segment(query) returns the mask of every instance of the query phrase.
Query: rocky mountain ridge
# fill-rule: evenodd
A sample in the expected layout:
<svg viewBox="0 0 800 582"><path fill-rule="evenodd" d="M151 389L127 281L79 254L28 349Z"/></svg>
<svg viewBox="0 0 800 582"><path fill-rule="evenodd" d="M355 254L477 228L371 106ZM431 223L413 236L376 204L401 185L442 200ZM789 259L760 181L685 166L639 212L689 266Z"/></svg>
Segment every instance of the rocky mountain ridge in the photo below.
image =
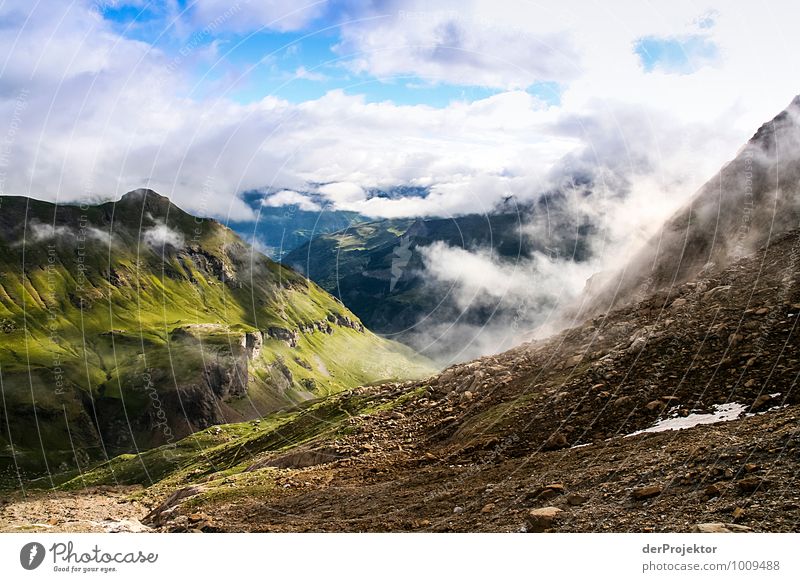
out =
<svg viewBox="0 0 800 582"><path fill-rule="evenodd" d="M706 272L724 268L769 243L771 239L800 226L800 199L797 194L800 183L800 95L772 120L762 125L732 160L728 163L697 192L621 270L602 274L593 280L577 317L601 313L605 310L639 300L651 294L702 276Z"/></svg>

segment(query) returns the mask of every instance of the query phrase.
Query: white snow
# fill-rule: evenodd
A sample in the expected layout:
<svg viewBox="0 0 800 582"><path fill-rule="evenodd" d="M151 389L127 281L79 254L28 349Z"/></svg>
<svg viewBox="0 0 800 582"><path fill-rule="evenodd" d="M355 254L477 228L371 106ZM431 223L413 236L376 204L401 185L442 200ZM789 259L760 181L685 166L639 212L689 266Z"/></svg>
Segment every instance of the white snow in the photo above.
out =
<svg viewBox="0 0 800 582"><path fill-rule="evenodd" d="M634 432L625 436L632 436L644 433L652 433L673 430L680 430L704 424L713 424L737 419L747 408L746 406L738 403L727 403L719 405L713 405L713 413L704 414L692 413L685 417L675 416L660 420L651 427L646 429Z"/></svg>

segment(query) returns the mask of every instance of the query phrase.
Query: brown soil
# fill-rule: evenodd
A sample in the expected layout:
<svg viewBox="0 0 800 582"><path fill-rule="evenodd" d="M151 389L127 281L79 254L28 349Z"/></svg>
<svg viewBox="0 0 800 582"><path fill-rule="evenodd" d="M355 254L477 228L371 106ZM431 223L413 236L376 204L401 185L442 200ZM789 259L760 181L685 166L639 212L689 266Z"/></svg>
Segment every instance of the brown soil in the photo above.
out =
<svg viewBox="0 0 800 582"><path fill-rule="evenodd" d="M759 531L797 531L800 520L800 477L797 470L800 453L800 407L796 406L743 420L676 431L616 438L595 445L533 454L509 460L501 451L483 463L443 463L398 452L384 457L285 472L277 479L281 492L268 498L237 498L233 503L207 504L202 509L221 531L519 531L524 529L529 510L552 505L564 510L553 529L566 532L624 531L688 531L699 522L735 522ZM637 501L633 492L647 487L659 488L653 497ZM546 489L551 484L563 484L563 488Z"/></svg>

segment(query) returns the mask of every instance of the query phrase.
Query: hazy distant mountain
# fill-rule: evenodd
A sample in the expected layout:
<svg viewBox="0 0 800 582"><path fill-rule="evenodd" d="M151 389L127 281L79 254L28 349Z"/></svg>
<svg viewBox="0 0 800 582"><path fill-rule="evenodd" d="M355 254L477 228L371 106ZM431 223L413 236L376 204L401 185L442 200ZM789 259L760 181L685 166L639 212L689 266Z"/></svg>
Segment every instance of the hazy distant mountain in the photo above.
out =
<svg viewBox="0 0 800 582"><path fill-rule="evenodd" d="M232 222L228 225L246 240L252 243L262 252L274 260L279 260L288 253L318 235L344 229L352 225L369 220L355 212L336 210L326 201L318 196L307 194L311 202L319 206L318 210L304 210L297 204L290 204L279 206L267 206L262 204L265 194L261 192L248 192L243 195L244 200L256 211L257 219L252 222Z"/></svg>
<svg viewBox="0 0 800 582"><path fill-rule="evenodd" d="M298 204L288 204L277 206L263 205L262 201L273 192L250 191L243 194L243 200L252 207L258 216L254 222L233 222L228 225L270 258L278 260L317 236L346 229L361 223L374 220L355 212L335 209L333 205L322 196L313 192L300 192L317 210L304 209ZM401 185L395 187L382 189L374 188L367 191L367 198L379 198L392 199L418 197L423 199L430 192L427 188Z"/></svg>
<svg viewBox="0 0 800 582"><path fill-rule="evenodd" d="M570 217L557 217L558 194L543 198L538 204L519 207L510 204L486 215L474 214L447 219L441 218L382 220L359 224L337 232L319 236L284 256L284 263L305 274L343 302L372 329L379 333L392 334L403 341L420 330L420 321L427 327L456 322L480 327L491 321L502 322L517 306L508 305L500 298L492 302L480 302L466 309L456 303L452 285L437 282L427 269L422 250L440 242L454 248L491 253L498 264L523 264L536 252L582 261L588 257L587 238L593 230L589 224L564 226ZM554 227L563 231L550 237L534 237L526 230L537 216L544 215L549 200ZM451 334L455 352L460 340Z"/></svg>

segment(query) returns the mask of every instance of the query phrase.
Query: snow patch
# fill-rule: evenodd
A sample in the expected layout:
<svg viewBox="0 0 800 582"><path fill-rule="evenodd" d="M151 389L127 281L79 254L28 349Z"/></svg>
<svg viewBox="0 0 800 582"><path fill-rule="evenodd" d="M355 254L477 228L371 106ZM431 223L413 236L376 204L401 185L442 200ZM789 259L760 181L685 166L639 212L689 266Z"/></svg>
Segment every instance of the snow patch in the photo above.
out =
<svg viewBox="0 0 800 582"><path fill-rule="evenodd" d="M747 408L745 405L734 402L712 406L713 412L705 414L693 413L685 417L675 416L660 420L651 427L646 429L634 432L625 436L632 436L645 433L653 433L674 430L681 430L694 427L698 425L713 424L728 421L735 420L741 416Z"/></svg>

